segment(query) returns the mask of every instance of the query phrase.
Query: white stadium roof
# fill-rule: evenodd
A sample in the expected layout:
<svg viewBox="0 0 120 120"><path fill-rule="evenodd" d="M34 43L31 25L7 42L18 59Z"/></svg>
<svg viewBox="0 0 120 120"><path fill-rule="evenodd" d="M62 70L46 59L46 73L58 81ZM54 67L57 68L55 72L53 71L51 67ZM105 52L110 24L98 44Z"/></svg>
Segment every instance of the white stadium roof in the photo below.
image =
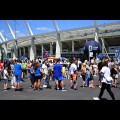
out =
<svg viewBox="0 0 120 120"><path fill-rule="evenodd" d="M79 40L88 39L94 39L94 37L95 27L93 26L91 27L87 27L75 29L66 30L60 31L61 42L62 41ZM42 44L47 43L56 42L57 36L56 37L56 32L50 32L52 33L41 34L30 36L30 35L28 36L17 39L16 39L18 46L18 47L29 46L30 44L31 37L34 37L35 38L35 42L36 46L38 44ZM120 22L116 23L102 25L98 25L99 35L99 37L110 38L108 37L113 37L113 36L115 37L120 36ZM14 43L15 40L11 40L1 43L0 44L1 45L5 43L7 44L7 48L10 49L13 47Z"/></svg>

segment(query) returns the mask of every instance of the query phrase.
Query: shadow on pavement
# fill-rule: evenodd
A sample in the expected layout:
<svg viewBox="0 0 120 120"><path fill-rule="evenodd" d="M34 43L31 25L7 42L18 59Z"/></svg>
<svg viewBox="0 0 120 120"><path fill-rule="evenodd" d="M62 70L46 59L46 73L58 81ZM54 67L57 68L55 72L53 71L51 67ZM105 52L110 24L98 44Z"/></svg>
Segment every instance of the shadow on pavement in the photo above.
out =
<svg viewBox="0 0 120 120"><path fill-rule="evenodd" d="M106 98L102 98L99 100L109 100Z"/></svg>
<svg viewBox="0 0 120 120"><path fill-rule="evenodd" d="M15 91L21 91L22 93L23 89L24 88L18 88L20 89L15 89Z"/></svg>
<svg viewBox="0 0 120 120"><path fill-rule="evenodd" d="M10 90L12 88L7 88L7 90Z"/></svg>

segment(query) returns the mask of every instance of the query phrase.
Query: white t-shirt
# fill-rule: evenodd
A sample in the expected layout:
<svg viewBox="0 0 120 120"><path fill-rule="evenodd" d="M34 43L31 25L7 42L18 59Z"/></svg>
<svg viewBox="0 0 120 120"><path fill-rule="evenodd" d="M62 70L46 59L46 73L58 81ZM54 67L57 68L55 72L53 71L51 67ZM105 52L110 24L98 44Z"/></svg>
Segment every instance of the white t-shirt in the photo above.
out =
<svg viewBox="0 0 120 120"><path fill-rule="evenodd" d="M77 66L78 68L81 63L82 65L82 62L80 61L78 61L78 66Z"/></svg>
<svg viewBox="0 0 120 120"><path fill-rule="evenodd" d="M103 82L107 84L111 84L111 82L108 83L106 79L108 78L106 77L110 77L110 68L105 66L104 68L103 66L100 72L104 73L104 77L103 77L101 82Z"/></svg>
<svg viewBox="0 0 120 120"><path fill-rule="evenodd" d="M43 70L46 75L48 74L48 70L46 65L44 64L43 63L42 68Z"/></svg>
<svg viewBox="0 0 120 120"><path fill-rule="evenodd" d="M50 67L53 67L54 66L53 63L49 63Z"/></svg>
<svg viewBox="0 0 120 120"><path fill-rule="evenodd" d="M3 74L3 78L5 79L9 79L5 76L7 75L8 77L8 74L7 70L4 70Z"/></svg>
<svg viewBox="0 0 120 120"><path fill-rule="evenodd" d="M77 67L73 62L70 67L70 74L73 74L76 69L77 71Z"/></svg>

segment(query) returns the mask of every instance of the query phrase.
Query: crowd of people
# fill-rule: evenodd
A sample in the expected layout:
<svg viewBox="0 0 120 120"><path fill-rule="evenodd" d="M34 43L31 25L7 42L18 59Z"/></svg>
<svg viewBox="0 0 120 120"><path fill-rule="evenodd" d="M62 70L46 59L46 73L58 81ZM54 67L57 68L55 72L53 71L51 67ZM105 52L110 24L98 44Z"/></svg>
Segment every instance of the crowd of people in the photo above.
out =
<svg viewBox="0 0 120 120"><path fill-rule="evenodd" d="M99 97L93 99L100 99L105 89L107 89L107 90L112 98L113 99L115 99L114 95L111 90L111 87L117 87L119 73L120 71L120 67L119 63L112 58L92 58L90 62L86 60L82 62L81 62L79 58L74 57L72 62L71 63L67 60L63 61L59 59L55 61L48 61L48 59L43 59L45 60L39 59L34 60L36 61L24 60L13 60L9 61L9 60L0 61L0 81L3 80L4 82L4 91L7 91L9 80L11 84L11 88L15 89L15 91L20 89L20 86L21 82L25 82L25 80L29 75L29 77L31 84L30 88L34 90L40 90L44 88L49 88L50 90L52 86L51 86L50 82L51 80L55 81L55 89L64 91L66 90L64 86L65 86L64 81L66 79L70 80L71 89L76 90L78 90L78 77L82 77L82 88L86 87L95 88L94 79L95 76L99 76L99 80L98 81L100 90L101 89ZM111 81L107 82L107 77L111 77L112 79ZM43 81L43 84L41 84L41 81Z"/></svg>

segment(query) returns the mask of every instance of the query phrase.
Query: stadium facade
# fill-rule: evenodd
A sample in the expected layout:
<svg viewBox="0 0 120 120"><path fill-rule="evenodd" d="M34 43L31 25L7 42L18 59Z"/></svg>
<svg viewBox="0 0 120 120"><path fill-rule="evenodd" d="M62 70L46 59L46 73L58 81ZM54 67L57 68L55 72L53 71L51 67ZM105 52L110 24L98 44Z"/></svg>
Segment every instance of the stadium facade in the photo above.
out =
<svg viewBox="0 0 120 120"><path fill-rule="evenodd" d="M49 53L49 55L52 56L56 56L57 52L57 49L59 53L59 47L61 56L63 54L71 53L70 54L74 53L78 54L83 52L83 47L86 41L95 39L95 30L96 30L95 26L90 26L92 27L87 27L74 29L59 31L59 35L58 32L52 32L44 34L39 34L35 35L31 34L28 36L20 38L7 41L4 41L0 43L0 59L4 58L8 57L8 51L10 54L9 58L10 57L14 58L15 57L19 58L21 56L26 56L30 57L31 60L36 57L39 56L43 56L44 51L50 52ZM111 53L111 54L117 51L118 55L120 51L120 22L116 23L106 24L101 25L97 25L98 35L98 40L101 44L102 48L102 52L103 54L107 52L107 53ZM61 46L58 46L57 42L61 42L58 44ZM28 25L28 30L30 30L29 27ZM60 41L56 40L59 39Z"/></svg>

